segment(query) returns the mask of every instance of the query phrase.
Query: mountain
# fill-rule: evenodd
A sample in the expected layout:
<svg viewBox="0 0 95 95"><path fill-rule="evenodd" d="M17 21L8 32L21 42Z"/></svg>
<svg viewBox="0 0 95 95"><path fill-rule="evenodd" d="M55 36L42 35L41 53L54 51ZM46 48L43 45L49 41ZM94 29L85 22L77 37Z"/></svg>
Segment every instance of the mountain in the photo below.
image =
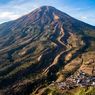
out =
<svg viewBox="0 0 95 95"><path fill-rule="evenodd" d="M78 93L84 93L86 95L95 95L92 93L95 93L95 88L92 86L95 86L95 32L95 26L92 26L76 19L70 16L65 13L60 11L53 7L49 6L43 6L39 8L28 14L23 16L20 18L16 20L4 23L0 25L0 91L1 95L55 95L76 95L75 92ZM87 89L87 92L83 91ZM79 94L77 95L81 95L83 94Z"/></svg>

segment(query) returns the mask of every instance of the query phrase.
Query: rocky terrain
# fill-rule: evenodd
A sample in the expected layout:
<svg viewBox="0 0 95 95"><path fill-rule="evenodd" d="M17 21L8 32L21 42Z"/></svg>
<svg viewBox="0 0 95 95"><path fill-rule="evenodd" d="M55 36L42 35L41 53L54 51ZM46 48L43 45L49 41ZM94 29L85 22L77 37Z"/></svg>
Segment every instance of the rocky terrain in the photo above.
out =
<svg viewBox="0 0 95 95"><path fill-rule="evenodd" d="M26 15L16 20L4 23L0 25L0 95L95 95L95 41L95 27L75 19L65 13L60 11L53 7L49 6L43 6Z"/></svg>

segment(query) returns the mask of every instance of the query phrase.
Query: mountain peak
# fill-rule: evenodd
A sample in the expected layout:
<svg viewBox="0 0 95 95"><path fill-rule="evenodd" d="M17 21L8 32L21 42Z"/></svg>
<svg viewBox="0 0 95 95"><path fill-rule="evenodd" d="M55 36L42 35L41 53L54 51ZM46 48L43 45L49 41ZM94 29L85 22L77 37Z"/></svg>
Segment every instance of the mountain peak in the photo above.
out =
<svg viewBox="0 0 95 95"><path fill-rule="evenodd" d="M67 20L71 17L70 16L63 12L62 12L59 10L51 6L42 6L36 9L32 12L31 13L26 15L25 17L25 21L27 18L28 22L27 20L28 23L32 21L34 22L32 23L37 22L38 22L38 19L44 23L46 23L56 20L63 18L61 19Z"/></svg>
<svg viewBox="0 0 95 95"><path fill-rule="evenodd" d="M47 6L42 6L39 8L52 8L55 9L53 8L55 7L51 6L45 5Z"/></svg>
<svg viewBox="0 0 95 95"><path fill-rule="evenodd" d="M53 12L58 10L54 7L50 6L42 6L33 11L40 11L41 13L49 11L47 12Z"/></svg>
<svg viewBox="0 0 95 95"><path fill-rule="evenodd" d="M37 9L39 9L43 11L55 12L58 11L56 12L61 12L61 11L52 6L42 6Z"/></svg>

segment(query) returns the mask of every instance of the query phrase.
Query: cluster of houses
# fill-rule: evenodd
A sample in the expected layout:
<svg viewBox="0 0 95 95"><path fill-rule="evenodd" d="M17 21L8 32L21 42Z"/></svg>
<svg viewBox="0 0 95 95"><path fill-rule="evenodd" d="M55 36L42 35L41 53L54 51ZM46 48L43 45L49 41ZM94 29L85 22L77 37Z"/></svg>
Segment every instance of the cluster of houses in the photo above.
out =
<svg viewBox="0 0 95 95"><path fill-rule="evenodd" d="M61 82L57 83L57 84L59 88L60 89L64 90L67 89L71 89L78 86L84 87L87 86L95 86L95 76L89 76L84 73L85 72L79 71L76 75L72 75L68 78L67 78L65 82Z"/></svg>

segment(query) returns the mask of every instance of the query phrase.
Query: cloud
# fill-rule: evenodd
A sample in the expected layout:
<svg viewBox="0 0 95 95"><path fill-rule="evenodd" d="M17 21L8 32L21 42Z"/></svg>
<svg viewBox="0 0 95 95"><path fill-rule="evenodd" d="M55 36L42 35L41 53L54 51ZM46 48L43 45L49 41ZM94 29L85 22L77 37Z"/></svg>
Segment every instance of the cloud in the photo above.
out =
<svg viewBox="0 0 95 95"><path fill-rule="evenodd" d="M22 16L30 12L36 8L37 8L38 4L35 3L35 5L33 1L32 3L32 0L27 0L29 1L25 0L17 0L19 1L15 0L11 0L11 2L9 2L6 4L4 4L0 5L0 23L12 20L14 20L20 17L21 16Z"/></svg>
<svg viewBox="0 0 95 95"><path fill-rule="evenodd" d="M7 19L5 18L12 20L17 18L21 16L16 14L15 14L11 12L1 12L0 17L0 19Z"/></svg>
<svg viewBox="0 0 95 95"><path fill-rule="evenodd" d="M81 21L82 20L85 20L89 18L86 16L80 16Z"/></svg>

